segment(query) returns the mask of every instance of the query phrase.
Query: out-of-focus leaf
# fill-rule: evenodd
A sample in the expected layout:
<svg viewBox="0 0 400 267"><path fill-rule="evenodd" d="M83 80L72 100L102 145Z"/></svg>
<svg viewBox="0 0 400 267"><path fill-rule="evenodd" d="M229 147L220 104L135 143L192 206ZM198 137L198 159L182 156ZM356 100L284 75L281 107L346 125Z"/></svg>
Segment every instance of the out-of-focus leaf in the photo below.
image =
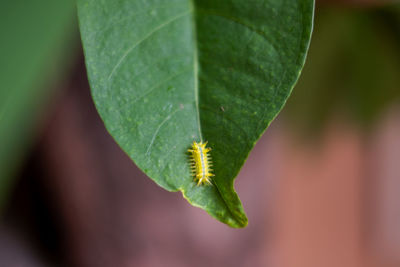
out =
<svg viewBox="0 0 400 267"><path fill-rule="evenodd" d="M318 131L333 114L339 112L344 113L364 127L369 127L389 105L400 100L400 18L399 5L394 5L383 8L373 9L337 9L327 8L319 9L316 15L315 29L307 63L294 93L288 103L285 113L292 123L305 128L308 133Z"/></svg>
<svg viewBox="0 0 400 267"><path fill-rule="evenodd" d="M283 106L293 87L303 66L311 34L314 0L167 0L123 0L119 1L95 0L78 0L80 26L93 98L106 127L122 148L148 176L161 186L170 191L181 191L186 199L193 205L204 209L215 218L233 227L243 227L247 225L247 219L233 186L234 180L252 148L261 135ZM190 174L187 150L193 141L208 141L211 148L215 175L212 186L197 186Z"/></svg>
<svg viewBox="0 0 400 267"><path fill-rule="evenodd" d="M37 121L37 113L44 103L49 93L48 88L55 75L63 70L63 66L57 65L61 58L72 52L66 41L72 40L74 25L74 2L69 0L50 0L18 1L8 0L2 2L0 10L0 34L1 38L0 45L0 206L2 205L6 196L16 168L29 144L33 133L33 126Z"/></svg>

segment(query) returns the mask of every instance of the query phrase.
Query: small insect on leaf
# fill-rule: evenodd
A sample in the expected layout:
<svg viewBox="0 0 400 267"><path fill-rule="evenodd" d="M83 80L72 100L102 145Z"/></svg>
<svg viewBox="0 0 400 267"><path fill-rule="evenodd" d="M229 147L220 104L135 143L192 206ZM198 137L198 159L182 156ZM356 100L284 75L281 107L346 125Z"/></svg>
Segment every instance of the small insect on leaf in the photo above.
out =
<svg viewBox="0 0 400 267"><path fill-rule="evenodd" d="M210 167L212 166L211 157L208 152L211 151L211 148L206 148L207 142L204 143L200 142L198 143L194 141L192 145L192 148L187 151L191 153L191 159L190 159L192 175L197 183L197 185L207 184L211 184L211 177L215 175L211 173L212 169Z"/></svg>

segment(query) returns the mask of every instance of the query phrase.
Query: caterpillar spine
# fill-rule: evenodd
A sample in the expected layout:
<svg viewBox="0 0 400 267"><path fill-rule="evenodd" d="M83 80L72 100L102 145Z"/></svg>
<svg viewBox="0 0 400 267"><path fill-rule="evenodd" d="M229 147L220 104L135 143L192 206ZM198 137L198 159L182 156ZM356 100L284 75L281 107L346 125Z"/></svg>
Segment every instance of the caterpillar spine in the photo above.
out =
<svg viewBox="0 0 400 267"><path fill-rule="evenodd" d="M211 150L211 148L206 148L207 142L204 143L200 142L198 143L194 141L191 148L187 151L191 153L191 157L190 161L192 176L194 176L194 179L198 186L204 184L211 184L211 177L215 175L210 172L214 171L211 168L212 164L211 157L209 153Z"/></svg>

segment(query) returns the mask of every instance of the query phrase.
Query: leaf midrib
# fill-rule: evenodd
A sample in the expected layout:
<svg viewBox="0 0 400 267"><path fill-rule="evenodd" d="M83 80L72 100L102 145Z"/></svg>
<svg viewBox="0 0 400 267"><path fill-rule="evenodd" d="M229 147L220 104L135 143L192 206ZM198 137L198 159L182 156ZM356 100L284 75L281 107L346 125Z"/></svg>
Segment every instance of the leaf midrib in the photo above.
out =
<svg viewBox="0 0 400 267"><path fill-rule="evenodd" d="M198 40L197 34L196 15L196 10L195 0L191 0L192 23L192 27L194 42L194 83L195 99L197 118L198 129L199 133L200 141L203 142L203 139L201 127L200 113L199 102L199 67L198 48L197 44ZM219 195L232 217L236 220L239 225L243 225L242 220L235 215L228 204L227 200L226 200L218 187L214 181L213 185L216 189Z"/></svg>

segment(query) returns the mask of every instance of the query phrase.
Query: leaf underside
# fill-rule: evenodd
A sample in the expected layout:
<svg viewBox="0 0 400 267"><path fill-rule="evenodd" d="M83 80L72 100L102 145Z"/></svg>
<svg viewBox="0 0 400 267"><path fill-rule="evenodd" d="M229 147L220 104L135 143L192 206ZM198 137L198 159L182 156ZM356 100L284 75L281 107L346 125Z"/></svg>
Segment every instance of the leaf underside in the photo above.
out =
<svg viewBox="0 0 400 267"><path fill-rule="evenodd" d="M89 78L95 103L107 129L121 147L148 176L168 191L182 191L184 197L193 205L204 209L212 216L232 227L243 227L247 225L247 218L232 184L253 146L283 106L293 87L303 66L312 30L313 0L194 0L123 0L117 1L101 0L78 0L80 26ZM213 161L215 175L212 186L197 186L190 174L187 150L193 141L208 141Z"/></svg>

